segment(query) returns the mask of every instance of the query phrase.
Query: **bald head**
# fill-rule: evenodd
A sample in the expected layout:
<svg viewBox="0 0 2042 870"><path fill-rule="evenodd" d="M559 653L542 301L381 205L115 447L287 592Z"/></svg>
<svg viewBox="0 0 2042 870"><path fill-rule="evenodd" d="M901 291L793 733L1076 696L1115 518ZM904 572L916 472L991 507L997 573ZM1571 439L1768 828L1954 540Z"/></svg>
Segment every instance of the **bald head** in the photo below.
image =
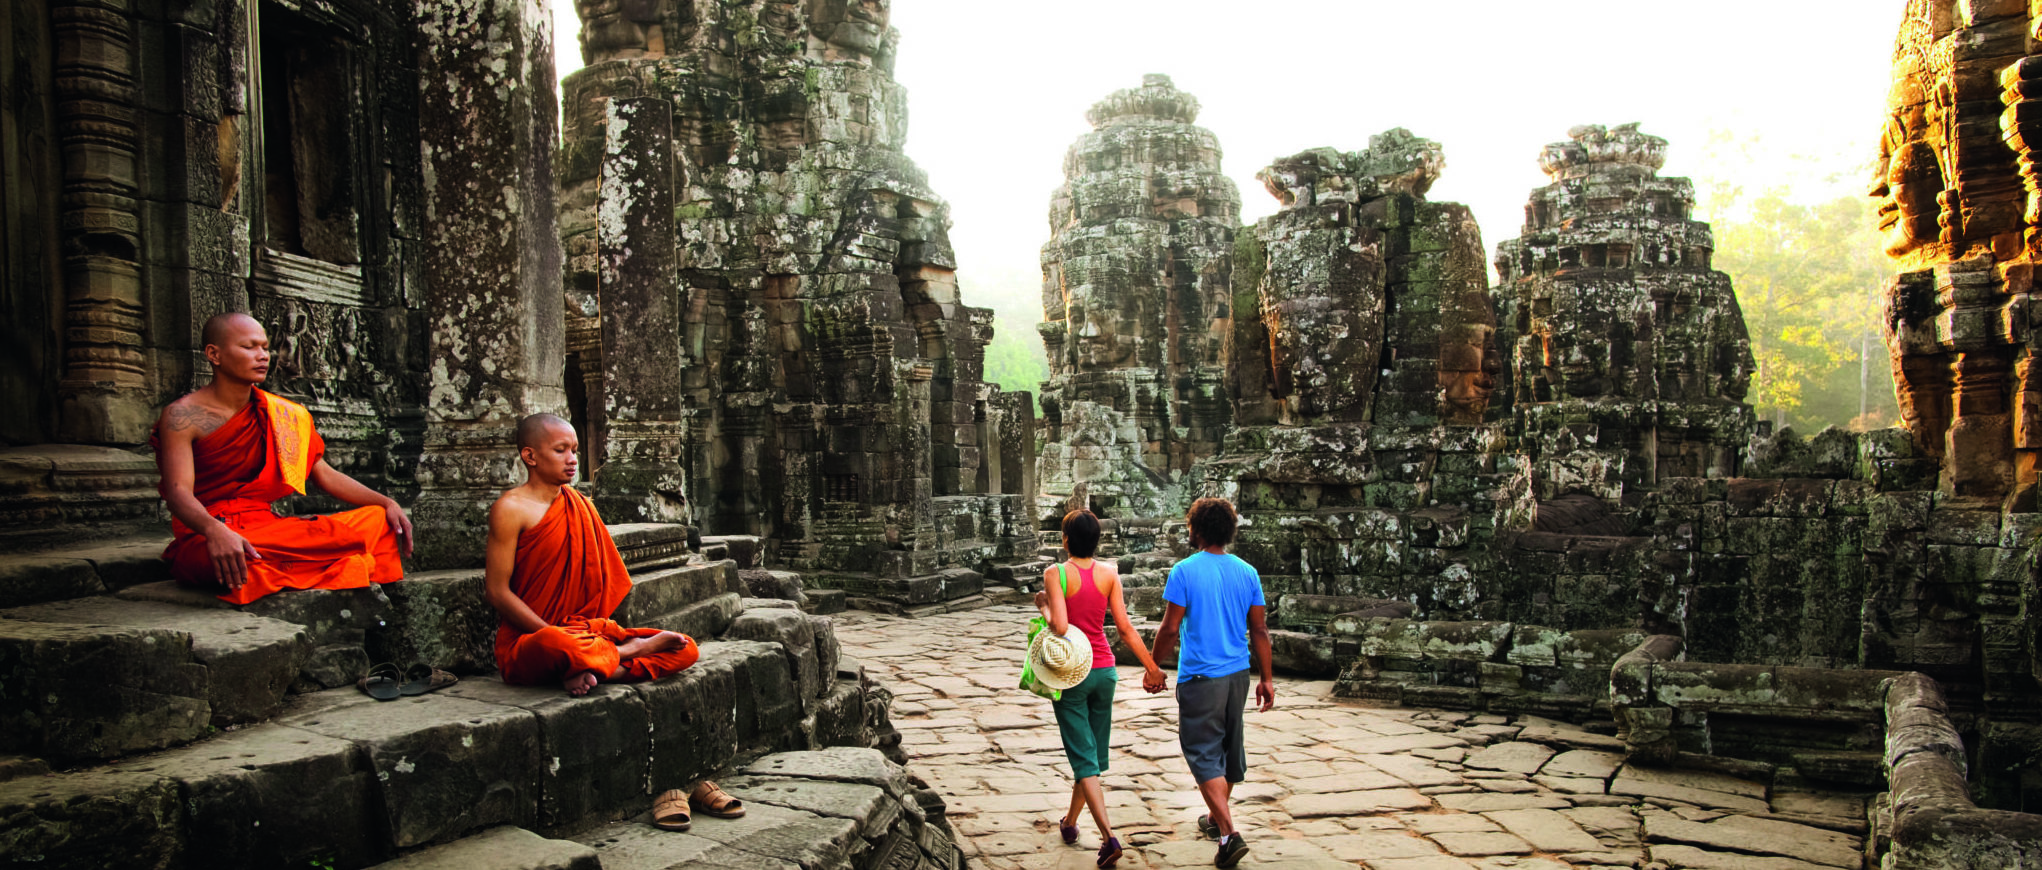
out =
<svg viewBox="0 0 2042 870"><path fill-rule="evenodd" d="M227 312L215 315L206 320L202 328L202 345L226 347L234 343L234 338L249 329L267 334L261 324L248 314L237 312Z"/></svg>
<svg viewBox="0 0 2042 870"><path fill-rule="evenodd" d="M555 431L564 431L570 435L574 433L573 426L567 421L558 416L548 413L539 413L527 416L520 420L516 432L517 444L520 449L541 447L548 435Z"/></svg>

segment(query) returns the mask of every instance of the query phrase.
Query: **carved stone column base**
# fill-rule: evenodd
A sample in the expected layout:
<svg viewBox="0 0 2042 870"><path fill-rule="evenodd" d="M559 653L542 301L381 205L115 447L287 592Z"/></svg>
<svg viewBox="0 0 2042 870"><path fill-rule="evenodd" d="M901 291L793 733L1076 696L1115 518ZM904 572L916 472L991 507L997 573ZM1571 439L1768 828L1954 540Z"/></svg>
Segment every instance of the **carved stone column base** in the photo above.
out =
<svg viewBox="0 0 2042 870"><path fill-rule="evenodd" d="M418 470L421 494L408 510L416 528L417 539L410 567L419 570L481 566L488 529L488 509L503 490L522 482L524 476L514 448L515 428L511 423L441 423L429 427Z"/></svg>

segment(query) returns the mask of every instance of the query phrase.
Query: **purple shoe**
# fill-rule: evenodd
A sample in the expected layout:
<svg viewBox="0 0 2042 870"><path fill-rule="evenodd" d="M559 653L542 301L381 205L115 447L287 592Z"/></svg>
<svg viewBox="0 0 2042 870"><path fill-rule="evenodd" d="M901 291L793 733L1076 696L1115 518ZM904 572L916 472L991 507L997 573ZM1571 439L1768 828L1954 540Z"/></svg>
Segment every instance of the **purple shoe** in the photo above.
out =
<svg viewBox="0 0 2042 870"><path fill-rule="evenodd" d="M1123 849L1117 837L1109 837L1099 850L1096 863L1099 868L1113 868L1123 853Z"/></svg>
<svg viewBox="0 0 2042 870"><path fill-rule="evenodd" d="M1063 843L1067 845L1075 845L1078 839L1078 827L1074 824L1066 824L1060 818L1059 823L1059 830Z"/></svg>

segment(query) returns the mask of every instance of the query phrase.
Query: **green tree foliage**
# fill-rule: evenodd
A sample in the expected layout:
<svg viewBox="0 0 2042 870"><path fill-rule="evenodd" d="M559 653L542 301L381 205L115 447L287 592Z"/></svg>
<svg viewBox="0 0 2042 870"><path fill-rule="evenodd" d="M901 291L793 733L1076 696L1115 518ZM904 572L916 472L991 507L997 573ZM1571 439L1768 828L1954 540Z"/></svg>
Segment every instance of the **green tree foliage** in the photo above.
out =
<svg viewBox="0 0 2042 870"><path fill-rule="evenodd" d="M1859 430L1896 425L1899 419L1889 360L1878 321L1882 288L1891 271L1876 230L1876 203L1857 192L1868 170L1835 156L1780 155L1771 153L1756 136L1738 137L1719 130L1704 147L1696 177L1699 217L1712 223L1715 241L1713 266L1731 276L1748 329L1757 368L1748 397L1762 418L1810 433L1829 424ZM1753 196L1731 179L1763 177L1760 166L1792 179Z"/></svg>
<svg viewBox="0 0 2042 870"><path fill-rule="evenodd" d="M1878 321L1880 291L1888 273L1876 231L1875 205L1865 197L1845 197L1814 205L1790 203L1784 190L1771 190L1749 202L1727 219L1715 221L1715 266L1732 277L1749 330L1757 369L1749 398L1763 417L1808 431L1831 425L1860 429L1890 426L1899 420L1889 364Z"/></svg>
<svg viewBox="0 0 2042 870"><path fill-rule="evenodd" d="M1021 322L996 314L994 339L985 348L984 378L988 382L998 384L1006 392L1026 391L1039 394L1041 382L1048 378L1049 372L1043 343L1032 322Z"/></svg>

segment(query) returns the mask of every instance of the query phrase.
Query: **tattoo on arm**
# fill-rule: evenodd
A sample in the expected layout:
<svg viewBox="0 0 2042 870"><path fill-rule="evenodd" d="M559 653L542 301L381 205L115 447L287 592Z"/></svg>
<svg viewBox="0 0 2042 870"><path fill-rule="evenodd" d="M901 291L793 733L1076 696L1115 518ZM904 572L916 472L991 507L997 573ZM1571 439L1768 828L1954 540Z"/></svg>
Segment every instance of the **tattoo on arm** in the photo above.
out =
<svg viewBox="0 0 2042 870"><path fill-rule="evenodd" d="M167 416L169 428L176 431L196 430L195 437L203 437L216 429L227 420L224 416L196 404L172 405Z"/></svg>

